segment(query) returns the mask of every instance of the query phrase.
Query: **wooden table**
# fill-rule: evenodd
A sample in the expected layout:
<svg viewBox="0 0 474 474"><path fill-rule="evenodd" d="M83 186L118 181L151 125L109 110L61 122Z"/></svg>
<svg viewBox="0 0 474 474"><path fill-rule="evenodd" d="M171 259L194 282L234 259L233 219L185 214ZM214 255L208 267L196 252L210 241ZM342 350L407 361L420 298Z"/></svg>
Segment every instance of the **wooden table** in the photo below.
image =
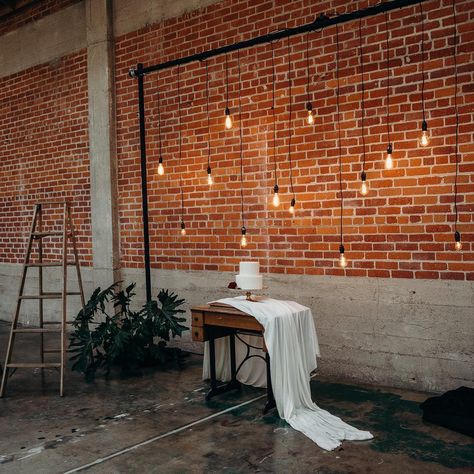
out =
<svg viewBox="0 0 474 474"><path fill-rule="evenodd" d="M255 335L263 337L264 329L260 323L252 316L246 313L227 305L215 304L209 305L195 306L191 308L192 322L192 341L204 342L209 341L209 347L211 387L206 396L206 401L218 394L224 393L234 389L240 389L241 385L237 378L237 373L244 362L255 355L250 356L250 346L243 341L247 346L247 355L237 369L236 365L235 342L236 335L241 334ZM229 335L231 359L231 382L218 386L216 377L215 356L215 339ZM276 406L272 389L270 370L270 359L264 343L263 348L265 355L267 378L267 402L264 409L264 414Z"/></svg>

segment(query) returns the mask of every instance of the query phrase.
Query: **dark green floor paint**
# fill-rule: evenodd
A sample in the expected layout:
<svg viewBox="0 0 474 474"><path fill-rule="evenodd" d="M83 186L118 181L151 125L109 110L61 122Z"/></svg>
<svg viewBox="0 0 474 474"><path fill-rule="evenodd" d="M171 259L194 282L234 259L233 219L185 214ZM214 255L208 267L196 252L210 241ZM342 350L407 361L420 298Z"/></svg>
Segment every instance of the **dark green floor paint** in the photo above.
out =
<svg viewBox="0 0 474 474"><path fill-rule="evenodd" d="M361 429L368 430L375 435L369 446L374 450L393 454L406 454L415 459L428 462L434 462L452 468L474 467L474 443L468 444L459 444L442 440L420 430L424 424L422 420L422 411L419 407L419 403L403 399L398 395L374 389L365 389L354 386L313 381L312 386L313 399L318 399L318 405ZM365 405L364 413L357 415L357 405ZM367 404L372 405L368 410Z"/></svg>

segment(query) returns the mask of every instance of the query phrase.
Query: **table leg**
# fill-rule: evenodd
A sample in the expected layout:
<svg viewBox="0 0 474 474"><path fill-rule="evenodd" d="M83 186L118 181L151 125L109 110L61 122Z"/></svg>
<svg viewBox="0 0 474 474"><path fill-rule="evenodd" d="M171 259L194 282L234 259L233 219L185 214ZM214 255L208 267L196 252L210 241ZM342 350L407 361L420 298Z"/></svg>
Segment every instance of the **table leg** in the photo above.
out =
<svg viewBox="0 0 474 474"><path fill-rule="evenodd" d="M215 338L211 336L209 340L210 371L211 380L210 378L211 388L205 398L207 400L216 395L227 392L234 389L240 389L241 385L236 379L236 371L235 348L235 343L234 334L230 334L230 338L231 360L231 370L232 378L230 382L226 384L219 386L217 385L215 361Z"/></svg>
<svg viewBox="0 0 474 474"><path fill-rule="evenodd" d="M236 366L236 361L235 340L235 335L233 332L229 337L230 341L231 373L231 380L230 384L234 388L240 388L241 384L237 380L236 375L237 377Z"/></svg>
<svg viewBox="0 0 474 474"><path fill-rule="evenodd" d="M268 413L271 409L276 407L276 403L274 397L272 386L270 366L270 357L268 353L269 352L266 352L265 357L266 364L267 380L267 401L265 406L263 410L263 414L264 414Z"/></svg>

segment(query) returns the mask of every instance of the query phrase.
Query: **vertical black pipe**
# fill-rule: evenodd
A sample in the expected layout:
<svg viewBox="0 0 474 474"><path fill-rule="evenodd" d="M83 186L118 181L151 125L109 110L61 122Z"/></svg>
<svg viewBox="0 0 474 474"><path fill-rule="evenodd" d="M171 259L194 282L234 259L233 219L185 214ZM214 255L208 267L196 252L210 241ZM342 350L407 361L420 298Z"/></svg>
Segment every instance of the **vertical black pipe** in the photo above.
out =
<svg viewBox="0 0 474 474"><path fill-rule="evenodd" d="M148 201L147 180L146 138L145 123L144 85L143 64L138 64L137 67L138 91L139 97L139 113L140 135L141 176L142 204L143 235L144 251L145 279L147 302L152 300L151 289L150 249L149 234Z"/></svg>

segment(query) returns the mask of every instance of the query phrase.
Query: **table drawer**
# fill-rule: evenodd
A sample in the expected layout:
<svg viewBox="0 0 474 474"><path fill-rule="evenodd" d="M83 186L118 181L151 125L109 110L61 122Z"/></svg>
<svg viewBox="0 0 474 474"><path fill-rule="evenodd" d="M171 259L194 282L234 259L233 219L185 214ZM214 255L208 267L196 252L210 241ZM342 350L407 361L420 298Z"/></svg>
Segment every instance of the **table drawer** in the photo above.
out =
<svg viewBox="0 0 474 474"><path fill-rule="evenodd" d="M205 341L204 336L204 329L203 327L193 326L192 329L192 340L196 342L203 342Z"/></svg>
<svg viewBox="0 0 474 474"><path fill-rule="evenodd" d="M199 311L192 311L191 316L192 326L197 326L202 327L203 325L203 313Z"/></svg>

